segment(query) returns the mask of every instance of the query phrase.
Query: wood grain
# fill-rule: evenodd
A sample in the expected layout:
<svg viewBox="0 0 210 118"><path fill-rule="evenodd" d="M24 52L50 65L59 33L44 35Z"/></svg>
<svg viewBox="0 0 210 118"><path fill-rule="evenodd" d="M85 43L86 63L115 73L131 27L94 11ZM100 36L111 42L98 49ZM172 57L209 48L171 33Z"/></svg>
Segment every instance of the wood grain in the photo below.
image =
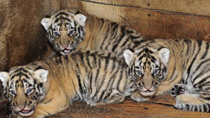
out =
<svg viewBox="0 0 210 118"><path fill-rule="evenodd" d="M117 6L108 4L95 3L84 1L82 3L82 9L84 9L87 13L103 18L123 24L124 24L133 28L142 33L142 35L146 38L161 38L165 39L170 38L174 39L179 38L184 38L201 39L199 40L204 39L205 36L210 33L210 17L208 16L202 16L189 14L173 12L168 12L160 10L144 9L133 7L121 6Z"/></svg>
<svg viewBox="0 0 210 118"><path fill-rule="evenodd" d="M205 15L209 16L210 14L210 1L208 0L83 0L81 1L97 2L97 3L113 5L118 6L122 6L133 7L142 8L155 10L159 10L172 12L176 12L199 15Z"/></svg>
<svg viewBox="0 0 210 118"><path fill-rule="evenodd" d="M159 96L151 99L150 101L146 102L135 102L129 99L125 100L123 103L107 105L99 106L88 106L86 103L82 102L76 102L72 104L69 108L59 113L49 117L50 118L209 118L210 114L208 113L194 112L187 111L177 110L173 108L173 104L175 103L174 98L173 98L169 95L161 95ZM4 103L0 103L0 115L1 118L6 118L8 117L10 112L9 111L5 112L1 112L2 109L6 109L3 107L7 106L5 100Z"/></svg>
<svg viewBox="0 0 210 118"><path fill-rule="evenodd" d="M174 99L172 98L168 95L163 95L156 98L154 98L149 102L140 102L142 103L135 102L131 100L127 100L122 103L118 104L107 105L101 106L93 106L95 107L88 106L83 102L77 102L73 104L70 108L64 111L53 116L51 117L54 118L59 118L63 117L68 118L206 118L210 117L210 113L191 112L178 110L174 109L172 105L174 104Z"/></svg>

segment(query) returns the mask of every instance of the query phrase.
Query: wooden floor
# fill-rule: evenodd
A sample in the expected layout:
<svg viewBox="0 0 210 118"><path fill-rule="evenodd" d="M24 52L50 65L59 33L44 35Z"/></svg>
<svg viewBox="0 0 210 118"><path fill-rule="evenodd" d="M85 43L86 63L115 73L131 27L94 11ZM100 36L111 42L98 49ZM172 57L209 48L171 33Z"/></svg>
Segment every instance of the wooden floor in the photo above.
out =
<svg viewBox="0 0 210 118"><path fill-rule="evenodd" d="M140 102L142 103L135 102L131 100L127 100L120 104L116 104L100 106L96 106L92 107L87 105L83 102L78 102L74 103L71 107L62 112L50 117L51 118L210 118L210 113L189 112L185 111L177 110L173 108L174 101L173 97L172 99L169 95L165 95L154 98L150 101L148 102ZM5 118L9 115L4 115L6 114L2 112L5 110L1 108L0 114L0 118ZM0 105L2 107L5 105Z"/></svg>

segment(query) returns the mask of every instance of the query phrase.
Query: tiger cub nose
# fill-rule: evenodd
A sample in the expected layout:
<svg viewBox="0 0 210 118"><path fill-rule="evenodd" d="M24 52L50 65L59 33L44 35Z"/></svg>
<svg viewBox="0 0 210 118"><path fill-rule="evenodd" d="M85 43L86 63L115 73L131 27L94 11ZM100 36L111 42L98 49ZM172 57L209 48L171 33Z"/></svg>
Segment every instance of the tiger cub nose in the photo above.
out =
<svg viewBox="0 0 210 118"><path fill-rule="evenodd" d="M18 106L18 108L22 110L23 108L24 110L25 106Z"/></svg>
<svg viewBox="0 0 210 118"><path fill-rule="evenodd" d="M68 45L63 45L61 46L65 49L68 48Z"/></svg>
<svg viewBox="0 0 210 118"><path fill-rule="evenodd" d="M152 88L152 86L151 86L143 86L148 90Z"/></svg>

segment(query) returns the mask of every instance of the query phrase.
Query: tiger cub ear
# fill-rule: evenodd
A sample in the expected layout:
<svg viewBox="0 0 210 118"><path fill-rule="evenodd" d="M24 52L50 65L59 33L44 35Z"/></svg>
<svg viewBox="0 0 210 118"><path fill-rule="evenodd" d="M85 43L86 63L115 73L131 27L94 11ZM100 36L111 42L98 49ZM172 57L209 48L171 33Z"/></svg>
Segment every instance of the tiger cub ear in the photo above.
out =
<svg viewBox="0 0 210 118"><path fill-rule="evenodd" d="M43 18L41 21L41 23L45 30L48 31L52 23L52 19L50 18Z"/></svg>
<svg viewBox="0 0 210 118"><path fill-rule="evenodd" d="M74 18L79 24L80 25L84 27L85 26L85 22L87 18L85 15L81 14L77 14L73 16L75 17Z"/></svg>
<svg viewBox="0 0 210 118"><path fill-rule="evenodd" d="M9 79L9 73L7 72L2 72L4 71L0 72L0 79L4 88L7 86L7 83Z"/></svg>
<svg viewBox="0 0 210 118"><path fill-rule="evenodd" d="M169 49L165 48L163 48L158 51L158 55L161 60L165 66L166 66L169 60L170 54L170 53Z"/></svg>
<svg viewBox="0 0 210 118"><path fill-rule="evenodd" d="M135 53L128 49L125 50L123 55L124 55L125 62L126 62L128 66L130 66L135 57Z"/></svg>
<svg viewBox="0 0 210 118"><path fill-rule="evenodd" d="M37 69L39 70L35 70L34 73L35 78L40 82L43 83L47 82L48 70L42 69Z"/></svg>

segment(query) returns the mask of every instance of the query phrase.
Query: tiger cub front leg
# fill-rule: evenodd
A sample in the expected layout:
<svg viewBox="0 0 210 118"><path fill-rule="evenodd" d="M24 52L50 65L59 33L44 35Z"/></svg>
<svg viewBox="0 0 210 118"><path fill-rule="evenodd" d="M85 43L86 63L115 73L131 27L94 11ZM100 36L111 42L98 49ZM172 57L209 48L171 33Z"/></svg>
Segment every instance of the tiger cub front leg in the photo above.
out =
<svg viewBox="0 0 210 118"><path fill-rule="evenodd" d="M54 115L54 114L59 112L65 109L69 106L68 104L64 105L61 106L63 107L56 105L54 106L42 104L42 105L37 106L35 111L34 114L31 114L33 115L27 118L44 118L48 116Z"/></svg>
<svg viewBox="0 0 210 118"><path fill-rule="evenodd" d="M106 97L98 96L96 96L92 98L90 96L89 100L86 101L88 105L92 106L103 105L117 103L123 102L125 100L125 96L119 92L120 91L114 89L114 90L107 91L104 96ZM101 97L103 98L99 100L100 97Z"/></svg>
<svg viewBox="0 0 210 118"><path fill-rule="evenodd" d="M171 92L170 90L172 96L176 98L176 104L173 106L177 109L193 111L196 111L196 108L199 112L200 110L198 109L202 109L202 105L206 104L204 103L209 103L209 101L204 99L200 97L198 93L197 93L192 90L194 88L191 88L188 84L188 86L184 84L176 84L171 90Z"/></svg>

